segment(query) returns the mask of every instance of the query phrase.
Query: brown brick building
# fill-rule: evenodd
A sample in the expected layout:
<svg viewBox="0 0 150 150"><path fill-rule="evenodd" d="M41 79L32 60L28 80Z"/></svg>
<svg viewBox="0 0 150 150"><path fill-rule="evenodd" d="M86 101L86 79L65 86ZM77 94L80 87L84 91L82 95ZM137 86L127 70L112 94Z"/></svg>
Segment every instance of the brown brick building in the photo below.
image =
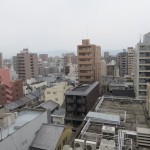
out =
<svg viewBox="0 0 150 150"><path fill-rule="evenodd" d="M91 83L96 81L100 81L101 73L101 48L102 47L91 44L90 45L90 40L86 39L84 40L82 40L82 45L78 45L77 47L78 55L78 75L79 83Z"/></svg>
<svg viewBox="0 0 150 150"><path fill-rule="evenodd" d="M21 52L17 54L16 61L17 72L19 76L19 78L24 80L27 79L34 78L39 76L38 60L38 56L37 53L29 53L28 49L23 49L23 51L21 51Z"/></svg>
<svg viewBox="0 0 150 150"><path fill-rule="evenodd" d="M0 105L2 105L6 104L6 88L4 84L0 84Z"/></svg>

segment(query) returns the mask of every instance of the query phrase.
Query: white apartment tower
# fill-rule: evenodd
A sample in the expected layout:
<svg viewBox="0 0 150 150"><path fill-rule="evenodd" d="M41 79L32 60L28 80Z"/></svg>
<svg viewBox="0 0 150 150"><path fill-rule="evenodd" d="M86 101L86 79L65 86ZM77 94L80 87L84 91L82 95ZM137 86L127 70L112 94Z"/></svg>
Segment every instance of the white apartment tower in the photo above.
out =
<svg viewBox="0 0 150 150"><path fill-rule="evenodd" d="M136 98L141 99L146 99L147 91L147 82L150 82L150 32L146 34L145 34L143 38L143 42L140 41L136 46L135 51L135 90Z"/></svg>

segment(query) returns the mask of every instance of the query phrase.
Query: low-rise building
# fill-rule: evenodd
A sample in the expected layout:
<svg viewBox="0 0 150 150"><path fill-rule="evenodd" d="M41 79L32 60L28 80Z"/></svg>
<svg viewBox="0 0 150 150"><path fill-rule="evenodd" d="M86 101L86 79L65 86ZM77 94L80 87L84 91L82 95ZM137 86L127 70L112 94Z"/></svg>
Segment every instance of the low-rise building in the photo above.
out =
<svg viewBox="0 0 150 150"><path fill-rule="evenodd" d="M150 136L150 130L149 125L150 121L146 119L145 111L143 110L144 102L142 106L139 100L132 99L132 100L125 97L115 98L112 101L112 97L102 96L102 98L100 98L98 103L93 111L90 111L86 116L81 126L80 127L81 130L77 130L76 136L74 136L74 142L70 143L70 144L74 150L82 149L99 150L133 150L149 150L150 148L150 142L149 144Z"/></svg>
<svg viewBox="0 0 150 150"><path fill-rule="evenodd" d="M61 107L64 101L66 92L73 86L68 85L68 83L66 82L59 82L61 83L57 83L50 87L47 87L45 91L45 101L51 100L57 103L58 103Z"/></svg>
<svg viewBox="0 0 150 150"><path fill-rule="evenodd" d="M68 142L71 137L72 133L72 129L70 127L62 126L64 125L52 124L43 124L37 134L30 147L31 150L62 150L64 145Z"/></svg>
<svg viewBox="0 0 150 150"><path fill-rule="evenodd" d="M53 114L51 116L53 125L54 124L65 124L65 115L66 113L64 108L60 108L60 109L55 110Z"/></svg>
<svg viewBox="0 0 150 150"><path fill-rule="evenodd" d="M36 136L37 131L38 131L43 123L47 123L47 111L33 110L24 109L22 111L10 114L3 114L3 118L2 120L4 124L5 122L5 127L1 127L0 134L0 149L5 150L29 150L30 145L31 145L33 140ZM9 117L12 116L14 117Z"/></svg>
<svg viewBox="0 0 150 150"><path fill-rule="evenodd" d="M93 106L97 100L97 99L99 96L99 82L96 82L92 84L84 84L80 85L69 91L66 94L65 103L66 101L66 110L65 123L67 124L71 124L75 126L76 126L80 125L83 119Z"/></svg>
<svg viewBox="0 0 150 150"><path fill-rule="evenodd" d="M37 81L30 84L26 84L25 86L23 86L24 95L30 94L31 93L37 90L37 89L41 89L44 90L46 88L47 84L47 82L45 81L41 81L37 82Z"/></svg>

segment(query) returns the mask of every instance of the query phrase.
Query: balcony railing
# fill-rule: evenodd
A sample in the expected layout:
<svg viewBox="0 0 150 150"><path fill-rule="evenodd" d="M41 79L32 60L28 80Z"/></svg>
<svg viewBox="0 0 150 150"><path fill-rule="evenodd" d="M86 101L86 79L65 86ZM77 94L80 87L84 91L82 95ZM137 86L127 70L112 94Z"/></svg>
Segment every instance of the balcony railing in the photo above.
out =
<svg viewBox="0 0 150 150"><path fill-rule="evenodd" d="M80 104L85 104L85 100L83 99L77 99L77 103Z"/></svg>
<svg viewBox="0 0 150 150"><path fill-rule="evenodd" d="M80 107L82 108L78 108L78 112L85 112L86 110L86 108L84 107Z"/></svg>
<svg viewBox="0 0 150 150"><path fill-rule="evenodd" d="M75 111L75 107L68 106L67 109L69 111Z"/></svg>
<svg viewBox="0 0 150 150"><path fill-rule="evenodd" d="M68 100L67 98L67 103L74 103L74 100L69 98Z"/></svg>

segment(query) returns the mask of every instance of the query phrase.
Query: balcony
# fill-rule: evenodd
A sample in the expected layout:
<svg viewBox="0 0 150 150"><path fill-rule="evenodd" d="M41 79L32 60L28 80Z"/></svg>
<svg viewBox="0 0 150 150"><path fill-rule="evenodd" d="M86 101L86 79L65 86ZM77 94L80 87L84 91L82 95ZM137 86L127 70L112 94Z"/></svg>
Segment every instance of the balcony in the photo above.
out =
<svg viewBox="0 0 150 150"><path fill-rule="evenodd" d="M74 100L69 98L67 99L67 103L74 103Z"/></svg>
<svg viewBox="0 0 150 150"><path fill-rule="evenodd" d="M84 48L86 49L80 49L77 51L81 54L82 53L89 53L93 51L90 49Z"/></svg>
<svg viewBox="0 0 150 150"><path fill-rule="evenodd" d="M140 51L146 52L150 52L150 46L140 46Z"/></svg>
<svg viewBox="0 0 150 150"><path fill-rule="evenodd" d="M139 91L146 91L147 90L147 86L142 85L144 86L139 86Z"/></svg>
<svg viewBox="0 0 150 150"><path fill-rule="evenodd" d="M87 78L80 78L80 76L78 80L82 82L93 82L93 79Z"/></svg>
<svg viewBox="0 0 150 150"><path fill-rule="evenodd" d="M75 107L68 106L67 109L69 111L75 111Z"/></svg>
<svg viewBox="0 0 150 150"><path fill-rule="evenodd" d="M81 57L81 59L86 58L84 59L88 58L91 58L92 60L93 56L94 55L81 55L79 54L78 58L80 59Z"/></svg>
<svg viewBox="0 0 150 150"><path fill-rule="evenodd" d="M79 64L93 64L93 61L92 60L88 61L83 61L79 60L78 63Z"/></svg>
<svg viewBox="0 0 150 150"><path fill-rule="evenodd" d="M77 99L77 103L80 104L85 104L85 99Z"/></svg>
<svg viewBox="0 0 150 150"><path fill-rule="evenodd" d="M79 76L93 76L93 73L79 73Z"/></svg>
<svg viewBox="0 0 150 150"><path fill-rule="evenodd" d="M86 108L84 107L80 107L82 108L78 108L78 112L85 112L86 110Z"/></svg>
<svg viewBox="0 0 150 150"><path fill-rule="evenodd" d="M139 69L140 72L150 72L150 66L140 66Z"/></svg>
<svg viewBox="0 0 150 150"><path fill-rule="evenodd" d="M78 67L78 70L92 70L92 66L90 67Z"/></svg>
<svg viewBox="0 0 150 150"><path fill-rule="evenodd" d="M141 77L144 78L150 78L150 73L148 72L146 73L140 73L139 75L140 79Z"/></svg>
<svg viewBox="0 0 150 150"><path fill-rule="evenodd" d="M140 54L139 57L141 57L142 59L146 58L144 59L150 59L150 54Z"/></svg>

